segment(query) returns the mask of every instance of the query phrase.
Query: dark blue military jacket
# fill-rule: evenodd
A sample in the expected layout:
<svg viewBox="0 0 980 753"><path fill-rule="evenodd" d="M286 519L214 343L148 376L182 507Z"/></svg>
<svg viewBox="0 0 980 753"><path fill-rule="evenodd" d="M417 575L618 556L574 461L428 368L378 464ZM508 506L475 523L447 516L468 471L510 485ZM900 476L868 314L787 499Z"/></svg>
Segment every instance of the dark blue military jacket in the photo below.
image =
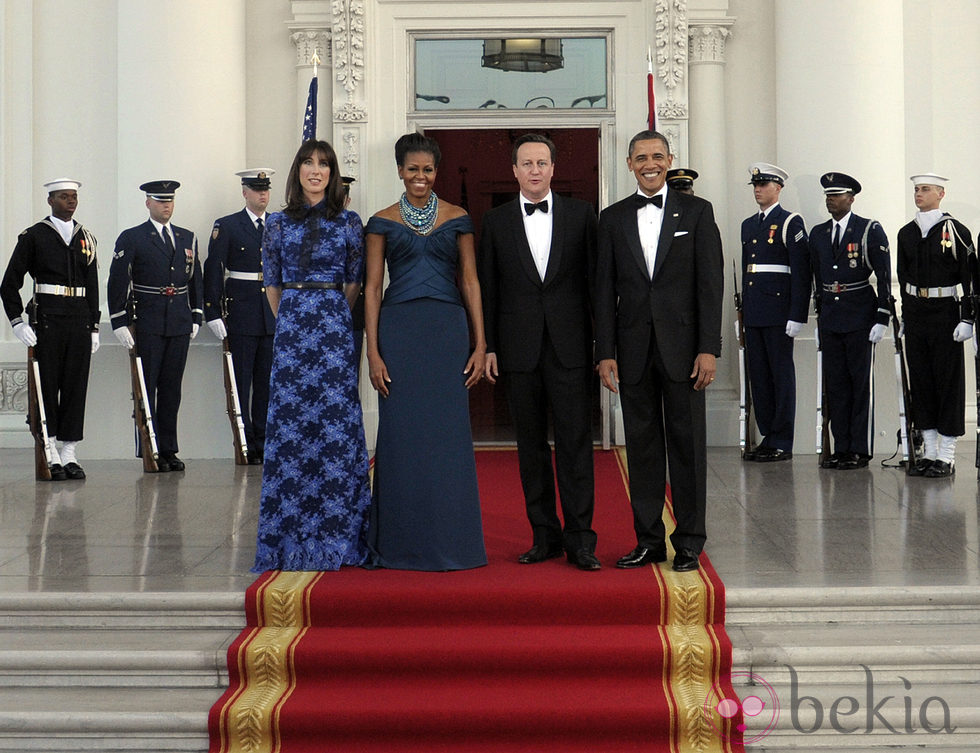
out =
<svg viewBox="0 0 980 753"><path fill-rule="evenodd" d="M888 302L890 294L891 270L888 239L880 223L851 213L837 253L833 252L832 241L833 221L829 220L812 228L808 239L817 297L819 301L821 326L830 332L844 333L864 330L869 332L873 324L887 324L889 320ZM872 286L870 276L874 272L877 285Z"/></svg>
<svg viewBox="0 0 980 753"><path fill-rule="evenodd" d="M755 327L784 326L788 320L807 322L812 279L809 258L807 233L802 218L797 214L793 215L778 204L768 214L763 224L759 225L759 212L743 221L741 231L743 316L745 325ZM788 273L784 271L755 271L752 265L771 265L789 269Z"/></svg>
<svg viewBox="0 0 980 753"><path fill-rule="evenodd" d="M172 336L190 334L193 324L202 324L203 279L195 234L189 230L170 224L176 246L172 256L153 224L148 220L143 224L123 231L117 239L107 285L108 303L112 328L135 324L138 333ZM135 304L135 321L131 317L128 304L131 296Z"/></svg>
<svg viewBox="0 0 980 753"><path fill-rule="evenodd" d="M260 280L225 279L225 272L262 273L261 232L255 227L246 209L215 220L204 266L205 319L212 321L222 316L222 297L227 308L226 327L230 334L258 336L275 334L275 320L266 296L264 282Z"/></svg>

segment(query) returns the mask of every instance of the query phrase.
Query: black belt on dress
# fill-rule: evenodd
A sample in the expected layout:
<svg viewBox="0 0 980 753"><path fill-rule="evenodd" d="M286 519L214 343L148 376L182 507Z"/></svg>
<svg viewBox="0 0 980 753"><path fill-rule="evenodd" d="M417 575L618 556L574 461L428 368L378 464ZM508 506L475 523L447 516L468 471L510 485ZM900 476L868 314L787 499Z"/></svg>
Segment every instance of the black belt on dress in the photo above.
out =
<svg viewBox="0 0 980 753"><path fill-rule="evenodd" d="M298 282L284 282L282 287L286 289L305 290L343 290L345 284L336 282L304 281Z"/></svg>

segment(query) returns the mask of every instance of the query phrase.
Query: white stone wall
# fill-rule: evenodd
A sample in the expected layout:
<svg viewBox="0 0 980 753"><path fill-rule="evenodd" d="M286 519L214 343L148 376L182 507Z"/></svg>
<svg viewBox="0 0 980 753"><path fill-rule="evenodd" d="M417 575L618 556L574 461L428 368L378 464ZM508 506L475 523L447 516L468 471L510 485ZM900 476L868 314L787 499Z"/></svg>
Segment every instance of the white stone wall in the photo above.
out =
<svg viewBox="0 0 980 753"><path fill-rule="evenodd" d="M851 172L865 185L854 210L881 220L891 239L914 212L907 175L932 169L951 178L944 206L977 232L980 226L977 126L980 119L980 50L974 41L980 6L971 0L920 3L909 0L608 0L604 2L420 2L416 0L86 0L0 0L0 263L5 264L19 231L45 215L42 182L64 174L83 180L77 217L99 236L103 285L116 234L146 218L139 183L164 176L181 180L174 221L198 233L204 255L212 221L242 205L234 170L259 164L275 168L273 203L281 202L283 179L299 140L301 112L311 71L295 35L309 32L349 44L321 52L319 134L336 144L345 172L357 175L353 208L366 217L401 191L389 157L392 141L415 123L408 116L409 33L420 30L611 30L615 118L603 124L602 193L608 203L632 190L623 154L628 138L645 123L646 51L664 32L657 20L690 25L691 60L673 61L680 77L669 87L658 78L657 104L669 104L674 116L663 119L681 163L710 167L697 189L715 204L727 253L725 349L719 380L708 396L713 443L732 444L737 438L737 371L733 344L730 259L739 257L738 225L755 207L746 179L748 163L771 160L791 172L782 203L804 214L808 227L827 218L817 180L827 169ZM189 457L231 456L216 342L205 329L192 346L185 381L180 433L182 454ZM128 457L131 441L128 375L124 353L105 326L102 351L94 357L84 457ZM30 444L22 416L13 410L24 354L5 320L0 325L0 448ZM814 442L813 322L797 344L799 383L797 451L812 450ZM878 350L878 426L887 436L877 449L889 449L896 424L890 341ZM362 387L369 438L376 423L376 401L365 378ZM973 390L968 388L968 426L974 416Z"/></svg>

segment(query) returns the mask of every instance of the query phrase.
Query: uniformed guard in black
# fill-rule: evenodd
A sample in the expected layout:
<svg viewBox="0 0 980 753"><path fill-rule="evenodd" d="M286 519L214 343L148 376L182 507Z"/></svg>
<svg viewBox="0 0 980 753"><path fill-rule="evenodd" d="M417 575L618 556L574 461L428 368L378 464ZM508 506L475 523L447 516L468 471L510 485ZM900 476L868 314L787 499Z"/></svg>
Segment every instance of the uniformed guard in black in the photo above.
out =
<svg viewBox="0 0 980 753"><path fill-rule="evenodd" d="M75 446L83 437L84 415L91 356L99 347L99 295L95 237L72 218L77 206L79 181L60 179L44 184L53 213L20 234L0 286L0 297L15 334L25 345L34 346L38 366L53 463L50 469L52 480L83 479L85 474L75 458ZM27 275L33 278L34 288L25 313L20 291ZM55 444L55 438L63 442L60 454Z"/></svg>
<svg viewBox="0 0 980 753"><path fill-rule="evenodd" d="M241 211L218 219L214 222L204 267L205 318L210 329L220 339L227 337L234 367L236 385L241 407L250 464L262 464L266 428L275 326L275 319L266 296L262 272L262 237L270 195L270 177L276 172L268 167L238 172L246 205Z"/></svg>
<svg viewBox="0 0 980 753"><path fill-rule="evenodd" d="M746 348L753 405L760 432L764 437L757 448L745 450L743 459L769 462L792 458L796 402L796 382L793 355L794 340L807 320L812 280L806 231L802 217L781 207L777 200L788 176L780 167L765 163L756 163L750 167L751 182L760 211L743 221L741 229L742 255L742 290Z"/></svg>
<svg viewBox="0 0 980 753"><path fill-rule="evenodd" d="M887 236L877 221L858 216L851 211L855 195L861 191L861 184L849 175L835 172L824 174L820 179L832 219L813 227L809 235L809 246L814 274L820 343L822 348L825 391L835 451L821 463L822 467L846 470L866 467L873 452L872 370L874 345L883 338L889 321L890 259ZM869 279L874 273L875 285Z"/></svg>
<svg viewBox="0 0 980 753"><path fill-rule="evenodd" d="M174 202L174 193L180 184L175 181L151 181L139 187L147 194L146 204L151 216L145 223L123 231L117 239L108 279L108 302L113 332L122 343L130 348L135 347L142 360L148 397L159 448L158 466L161 471L184 470L184 463L178 457L177 416L181 399L182 380L190 340L195 337L203 318L203 282L195 233L170 223Z"/></svg>
<svg viewBox="0 0 980 753"><path fill-rule="evenodd" d="M953 475L956 438L965 433L965 372L963 343L972 337L974 320L971 271L975 254L970 230L938 207L944 196L947 178L930 173L912 176L917 216L899 231L897 246L897 271L902 300L902 312L914 423L922 432L924 446L923 457L909 473L933 477L947 477Z"/></svg>
<svg viewBox="0 0 980 753"><path fill-rule="evenodd" d="M694 182L699 176L698 172L689 168L674 168L667 171L666 178L666 183L669 189L689 194L694 194Z"/></svg>

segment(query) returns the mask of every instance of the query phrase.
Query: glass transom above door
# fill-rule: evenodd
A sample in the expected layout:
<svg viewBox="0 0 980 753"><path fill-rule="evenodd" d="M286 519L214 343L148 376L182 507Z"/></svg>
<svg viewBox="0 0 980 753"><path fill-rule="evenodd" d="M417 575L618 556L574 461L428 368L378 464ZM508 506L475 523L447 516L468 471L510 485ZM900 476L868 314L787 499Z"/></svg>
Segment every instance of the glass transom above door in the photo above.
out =
<svg viewBox="0 0 980 753"><path fill-rule="evenodd" d="M451 110L590 109L604 110L611 108L607 98L607 41L605 37L573 37L521 35L489 35L485 38L449 39L417 38L415 42L415 111Z"/></svg>

